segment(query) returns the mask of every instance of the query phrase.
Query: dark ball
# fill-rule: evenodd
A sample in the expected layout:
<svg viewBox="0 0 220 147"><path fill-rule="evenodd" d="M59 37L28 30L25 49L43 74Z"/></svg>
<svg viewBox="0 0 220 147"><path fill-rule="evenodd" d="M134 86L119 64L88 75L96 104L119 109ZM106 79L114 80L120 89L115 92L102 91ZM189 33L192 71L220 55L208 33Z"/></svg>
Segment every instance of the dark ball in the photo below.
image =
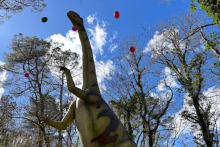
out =
<svg viewBox="0 0 220 147"><path fill-rule="evenodd" d="M46 17L44 17L40 20L42 20L42 22L47 22L48 18Z"/></svg>

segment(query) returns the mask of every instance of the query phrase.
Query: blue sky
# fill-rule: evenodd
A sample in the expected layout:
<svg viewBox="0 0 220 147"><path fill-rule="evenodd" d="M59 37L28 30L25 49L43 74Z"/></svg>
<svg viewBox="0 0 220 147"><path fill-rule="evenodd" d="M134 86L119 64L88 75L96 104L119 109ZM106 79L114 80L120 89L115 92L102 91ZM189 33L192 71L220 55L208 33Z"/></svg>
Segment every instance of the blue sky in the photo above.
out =
<svg viewBox="0 0 220 147"><path fill-rule="evenodd" d="M72 10L76 12L84 19L86 29L88 27L88 23L86 23L85 19L90 15L95 14L98 20L107 22L106 30L107 34L107 37L110 37L113 32L118 32L118 36L124 37L130 35L130 33L135 33L133 34L141 33L143 30L140 25L142 24L151 26L155 24L157 20L161 20L166 21L170 16L179 12L180 11L185 11L189 9L189 1L183 0L178 0L168 3L160 4L160 0L142 0L138 1L132 0L101 0L94 0L92 1L88 0L84 0L81 2L78 0L75 1L71 0L66 0L65 3L62 1L54 1L46 0L45 2L47 6L42 12L38 13L31 13L30 9L26 8L25 10L18 14L14 14L9 20L6 20L4 24L0 26L0 60L3 61L3 53L9 51L7 47L10 43L15 34L21 33L25 36L36 36L40 38L45 39L54 34L58 34L65 35L67 31L71 30L72 25L66 15L69 10ZM113 15L115 11L119 11L120 15L119 19L115 19ZM48 17L48 22L44 23L41 22L41 18L45 16ZM107 53L104 46L103 50Z"/></svg>
<svg viewBox="0 0 220 147"><path fill-rule="evenodd" d="M91 1L89 0L78 1L66 0L64 4L63 1L55 1L45 0L46 6L42 12L38 13L32 13L30 9L26 8L21 13L12 15L12 16L9 20L5 20L4 24L0 25L0 61L4 62L3 55L4 52L9 52L8 46L9 46L14 36L19 33L23 33L23 36L30 36L28 37L36 36L41 39L51 39L65 44L64 50L69 49L81 55L82 53L77 32L71 31L72 25L66 14L68 11L72 10L78 13L84 20L84 24L89 36L96 62L97 69L104 69L108 73L113 65L113 57L119 53L117 52L119 40L131 35L131 33L136 34L143 33L142 25L149 27L154 26L158 20L167 21L171 16L183 11L189 10L190 1L178 0L171 2L161 3L162 0L141 0L138 2L134 0L102 0L104 1L96 0ZM114 14L115 11L119 11L121 16L117 19L115 19ZM40 22L42 17L47 17L48 21L45 23ZM105 77L99 78L99 82L103 81ZM149 40L143 40L147 44ZM2 75L5 80L5 73Z"/></svg>
<svg viewBox="0 0 220 147"><path fill-rule="evenodd" d="M141 24L148 27L154 26L158 20L162 20L166 22L172 15L176 15L180 12L189 10L190 0L176 0L172 2L161 4L161 0L139 0L138 2L134 0L83 0L81 3L80 0L71 0L59 1L46 0L45 2L47 6L41 13L31 13L30 9L27 8L19 14L14 14L9 20L5 20L4 24L0 25L0 61L4 62L2 53L10 51L7 46L9 46L13 37L19 33L23 33L24 36L30 36L28 37L36 36L41 39L51 39L65 44L63 50L69 49L81 55L81 50L80 43L77 32L71 31L72 25L66 14L70 9L78 13L84 20L84 24L89 36L95 58L97 71L103 71L107 74L102 74L102 72L98 72L99 84L105 79L114 67L114 61L112 61L113 56L118 53L118 42L120 38L124 38L131 35L131 33L135 34L144 33ZM114 11L120 11L120 17L117 19L114 18ZM42 17L48 17L48 21L45 23L40 22ZM144 40L146 47L150 40ZM169 73L169 69L162 70ZM178 87L178 85L174 83L173 87ZM1 74L2 75L5 80L5 74ZM159 90L163 91L161 86ZM76 74L79 71L75 71Z"/></svg>

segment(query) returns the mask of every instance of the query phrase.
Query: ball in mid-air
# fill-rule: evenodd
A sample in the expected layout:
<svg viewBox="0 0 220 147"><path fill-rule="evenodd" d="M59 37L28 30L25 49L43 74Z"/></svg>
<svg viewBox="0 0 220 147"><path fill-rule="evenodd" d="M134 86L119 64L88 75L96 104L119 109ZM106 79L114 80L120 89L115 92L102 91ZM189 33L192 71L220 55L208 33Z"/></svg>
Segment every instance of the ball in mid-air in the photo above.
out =
<svg viewBox="0 0 220 147"><path fill-rule="evenodd" d="M78 27L77 26L73 26L72 29L74 31L78 30Z"/></svg>
<svg viewBox="0 0 220 147"><path fill-rule="evenodd" d="M132 53L135 51L135 48L132 46L131 45L130 50Z"/></svg>
<svg viewBox="0 0 220 147"><path fill-rule="evenodd" d="M120 14L118 11L115 11L114 15L116 19L119 18Z"/></svg>
<svg viewBox="0 0 220 147"><path fill-rule="evenodd" d="M29 77L29 74L27 73L24 74L25 77Z"/></svg>
<svg viewBox="0 0 220 147"><path fill-rule="evenodd" d="M48 18L46 17L44 17L40 20L43 22L47 22Z"/></svg>

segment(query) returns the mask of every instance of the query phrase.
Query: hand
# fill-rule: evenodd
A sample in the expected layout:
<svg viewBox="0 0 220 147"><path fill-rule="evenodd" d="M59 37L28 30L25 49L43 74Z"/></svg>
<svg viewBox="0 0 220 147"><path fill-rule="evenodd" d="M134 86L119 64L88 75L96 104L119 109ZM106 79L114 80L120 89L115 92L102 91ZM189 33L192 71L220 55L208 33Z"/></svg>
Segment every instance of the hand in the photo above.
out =
<svg viewBox="0 0 220 147"><path fill-rule="evenodd" d="M48 115L44 115L40 117L41 123L44 123L47 118L48 120Z"/></svg>
<svg viewBox="0 0 220 147"><path fill-rule="evenodd" d="M63 66L59 66L61 72L61 70L66 70L67 68Z"/></svg>

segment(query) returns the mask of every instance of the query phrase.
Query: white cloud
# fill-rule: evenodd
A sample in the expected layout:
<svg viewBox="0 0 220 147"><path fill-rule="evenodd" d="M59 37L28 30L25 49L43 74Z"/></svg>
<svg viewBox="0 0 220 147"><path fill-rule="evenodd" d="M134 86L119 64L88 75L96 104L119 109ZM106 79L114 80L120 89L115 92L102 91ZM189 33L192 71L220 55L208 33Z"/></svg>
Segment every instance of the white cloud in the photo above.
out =
<svg viewBox="0 0 220 147"><path fill-rule="evenodd" d="M171 68L165 67L163 71L162 70L163 74L163 75L165 78L160 81L157 88L157 91L160 92L165 90L165 86L164 79L166 82L166 84L172 88L178 88L182 87L178 84L177 83L174 76L171 75L173 75L171 70L169 69Z"/></svg>
<svg viewBox="0 0 220 147"><path fill-rule="evenodd" d="M3 84L7 77L6 74L8 73L4 70L5 71L1 71L0 74L0 99L1 99L3 92L4 94L4 89L2 88L2 84ZM4 64L1 60L0 63L0 65L3 65Z"/></svg>
<svg viewBox="0 0 220 147"><path fill-rule="evenodd" d="M98 19L96 14L92 14L87 17L87 21L90 27L89 29L88 27L88 31L92 36L92 38L90 38L90 42L93 49L94 54L96 54L100 53L102 56L103 52L103 46L105 46L107 42L113 43L112 42L113 40L117 38L118 32L116 31L113 32L113 36L107 41L106 42L107 37L107 33L105 28L107 24L108 23L102 20L100 24L100 20L98 20ZM111 53L119 46L116 44L110 44L109 48L108 49ZM96 25L95 23L96 21Z"/></svg>
<svg viewBox="0 0 220 147"><path fill-rule="evenodd" d="M113 36L110 38L108 42L112 42L113 40L117 38L118 32L116 30L114 33L113 31Z"/></svg>
<svg viewBox="0 0 220 147"><path fill-rule="evenodd" d="M119 46L116 44L110 44L109 49L108 49L111 53L115 51L115 49Z"/></svg>
<svg viewBox="0 0 220 147"><path fill-rule="evenodd" d="M201 51L205 51L206 49L206 47L204 43L204 39L200 38L202 39L199 40L200 44L198 48L196 45L195 49L195 53L201 53ZM194 43L193 45L195 45Z"/></svg>
<svg viewBox="0 0 220 147"><path fill-rule="evenodd" d="M4 89L2 88L0 88L0 99L1 99L3 92L4 94ZM2 86L2 85L1 84L1 86Z"/></svg>
<svg viewBox="0 0 220 147"><path fill-rule="evenodd" d="M161 82L162 83L159 83L157 87L157 91L160 91L158 92L166 90L165 88L165 84Z"/></svg>
<svg viewBox="0 0 220 147"><path fill-rule="evenodd" d="M153 92L150 92L150 96L155 98L159 98L159 95Z"/></svg>
<svg viewBox="0 0 220 147"><path fill-rule="evenodd" d="M82 53L81 50L81 45L78 33L71 30L70 30L66 33L66 37L65 37L60 34L55 34L51 36L46 39L48 42L51 39L56 42L62 43L64 46L62 48L63 51L65 51L69 49L72 51L76 52L76 53L80 54Z"/></svg>
<svg viewBox="0 0 220 147"><path fill-rule="evenodd" d="M105 31L105 29L100 27L99 24L97 24L94 29L89 28L88 31L91 33L92 37L90 40L91 45L93 49L93 51L95 54L100 53L102 56L103 52L103 48L102 47L106 44L106 40L107 34Z"/></svg>
<svg viewBox="0 0 220 147"><path fill-rule="evenodd" d="M176 34L178 34L179 31L176 28L173 32L173 29L172 31L167 29L168 30L165 30L161 33L157 31L155 33L152 39L148 42L146 47L145 48L143 52L145 53L150 52L152 52L152 56L150 57L155 58L156 58L163 53L164 54L169 53L167 52L172 52L174 48L173 44L170 42L168 41L171 41L166 38L170 37L169 38L175 33ZM179 46L180 48L184 48L185 44L184 43L180 43ZM161 50L162 49L164 50Z"/></svg>
<svg viewBox="0 0 220 147"><path fill-rule="evenodd" d="M220 111L220 103L219 99L220 91L220 87L216 88L215 86L210 88L207 91L203 92L204 96L208 98L204 100L201 103L201 104L204 109L207 108L207 104L211 104L212 106L210 110L212 114L213 114L211 118L213 120L211 121L217 120L217 124L219 129L220 123L220 117L219 119Z"/></svg>
<svg viewBox="0 0 220 147"><path fill-rule="evenodd" d="M179 111L171 116L175 117L174 118L174 120L170 123L175 124L175 126L171 132L170 132L172 137L173 137L177 136L176 137L180 135L187 134L189 133L195 135L199 133L200 131L199 129L195 131L194 132L191 128L192 123L181 116L181 113L186 110L190 112L196 112L194 107L193 106L189 106L188 102L189 104L191 100L191 98L190 98L188 93L186 93L184 97L183 108ZM199 128L198 124L194 124L195 126ZM167 128L169 125L170 124L167 124Z"/></svg>
<svg viewBox="0 0 220 147"><path fill-rule="evenodd" d="M115 40L117 37L118 33L117 31L113 32L113 36L107 41L111 43L108 49L111 53L115 51L115 50L118 46L118 44L112 44L113 40Z"/></svg>
<svg viewBox="0 0 220 147"><path fill-rule="evenodd" d="M190 133L190 125L189 125L190 123L181 117L181 111L173 115L174 118L172 122L173 124L173 126L176 126L171 130L173 131L170 131L172 137L176 137L175 136L177 137L182 134L185 134ZM169 126L168 124L167 128Z"/></svg>
<svg viewBox="0 0 220 147"><path fill-rule="evenodd" d="M220 126L220 117L219 119L220 111L220 104L219 99L220 91L220 87L216 88L215 86L213 87L212 87L203 92L204 99L201 99L200 103L201 107L205 110L207 108L208 104L211 104L212 106L210 110L210 111L212 114L210 117L212 123L215 124L215 120L217 120L217 122L216 122L218 129ZM183 107L180 111L174 114L173 113L174 119L174 121L177 125L178 126L173 129L172 136L174 137L176 131L177 133L178 129L184 129L186 130L181 133L183 134L190 133L194 135L201 133L200 128L198 124L194 125L198 128L197 130L193 130L189 127L193 124L185 119L182 119L181 115L178 114L180 114L185 110L186 110L192 113L193 111L196 116L195 111L196 113L194 106L188 104L192 104L192 98L188 96L190 95L187 93L186 93L184 98ZM215 126L211 126L212 129Z"/></svg>
<svg viewBox="0 0 220 147"><path fill-rule="evenodd" d="M93 49L93 53L96 54L100 53L102 56L103 52L103 47L106 43L107 35L106 29L105 29L107 22L103 21L102 20L100 24L100 22L95 14L91 14L93 15L89 15L87 18L88 24L91 26L87 29L88 31L91 35L89 36L91 45ZM94 26L94 22L96 19L96 23Z"/></svg>
<svg viewBox="0 0 220 147"><path fill-rule="evenodd" d="M69 50L70 49L71 51L76 53L79 54L80 57L82 57L82 49L81 44L78 33L71 30L70 30L66 33L66 37L61 35L62 34L55 34L45 39L46 40L48 41L51 40L54 42L61 44L63 44L62 48L60 49L63 51ZM79 70L79 68L75 69L74 69L71 71L73 76L74 81L78 81L78 80L82 79L82 74L79 74L83 72ZM60 74L53 70L53 67L49 67L51 70L52 74L55 76ZM79 62L79 67L83 66L82 65L82 62ZM78 84L80 85L75 85L78 87L82 87L82 84ZM51 50L54 46L56 45L52 45ZM79 76L74 76L77 75ZM68 66L67 67L68 69Z"/></svg>
<svg viewBox="0 0 220 147"><path fill-rule="evenodd" d="M87 21L89 24L93 24L94 20L97 19L96 15L94 14L92 14L87 17Z"/></svg>
<svg viewBox="0 0 220 147"><path fill-rule="evenodd" d="M99 61L101 62L96 62L96 69L98 80L99 85L103 87L102 88L106 90L106 88L103 82L105 78L106 79L109 79L110 73L112 73L115 69L113 63L113 61L109 60L105 61L107 62Z"/></svg>

